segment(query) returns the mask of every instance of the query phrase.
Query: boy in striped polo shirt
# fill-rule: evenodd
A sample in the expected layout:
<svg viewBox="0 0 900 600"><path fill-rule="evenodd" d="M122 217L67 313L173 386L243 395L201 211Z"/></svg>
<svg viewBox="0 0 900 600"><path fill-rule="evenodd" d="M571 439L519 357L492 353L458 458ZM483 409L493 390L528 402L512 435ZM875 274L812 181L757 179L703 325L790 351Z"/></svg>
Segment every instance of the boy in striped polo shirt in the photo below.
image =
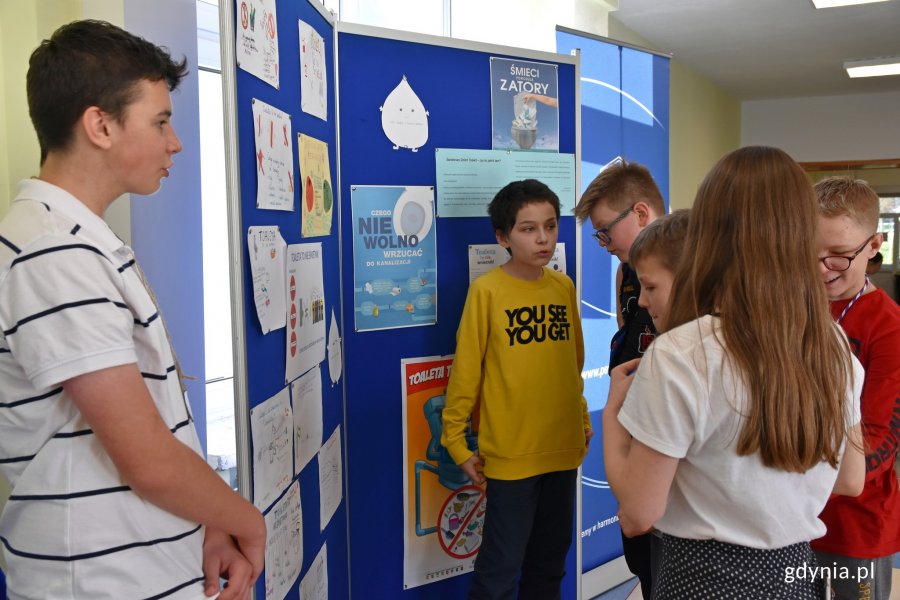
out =
<svg viewBox="0 0 900 600"><path fill-rule="evenodd" d="M27 78L29 110L42 151L39 176L20 183L18 196L0 225L0 471L13 489L0 519L0 541L8 566L8 593L11 600L49 598L91 599L158 598L197 600L219 593L219 575L230 580L220 599L245 598L263 565L266 524L257 510L228 487L204 462L175 357L156 304L132 253L101 219L114 200L125 193L153 194L182 146L172 127L170 94L186 73L185 62L175 63L165 50L107 23L81 20L60 28L32 53Z"/></svg>

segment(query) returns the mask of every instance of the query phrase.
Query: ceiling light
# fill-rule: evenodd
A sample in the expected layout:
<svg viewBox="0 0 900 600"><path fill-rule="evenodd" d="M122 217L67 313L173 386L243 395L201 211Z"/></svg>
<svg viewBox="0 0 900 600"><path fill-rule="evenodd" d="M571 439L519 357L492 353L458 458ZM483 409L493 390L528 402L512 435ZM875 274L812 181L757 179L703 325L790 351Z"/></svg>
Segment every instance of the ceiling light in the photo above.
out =
<svg viewBox="0 0 900 600"><path fill-rule="evenodd" d="M900 75L900 56L895 56L866 60L846 61L843 66L851 78L882 76L893 75Z"/></svg>
<svg viewBox="0 0 900 600"><path fill-rule="evenodd" d="M886 0L811 0L816 9L829 8L834 7L864 4L888 1Z"/></svg>

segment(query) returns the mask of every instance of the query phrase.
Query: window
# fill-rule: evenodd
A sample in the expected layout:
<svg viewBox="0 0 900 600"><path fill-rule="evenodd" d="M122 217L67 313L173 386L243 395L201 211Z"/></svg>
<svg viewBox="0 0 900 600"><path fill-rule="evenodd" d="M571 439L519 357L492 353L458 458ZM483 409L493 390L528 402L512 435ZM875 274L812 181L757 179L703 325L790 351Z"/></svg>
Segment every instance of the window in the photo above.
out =
<svg viewBox="0 0 900 600"><path fill-rule="evenodd" d="M899 244L897 234L900 229L900 194L883 195L880 198L879 232L883 233L883 243L880 251L883 257L882 270L892 271L898 263L898 249Z"/></svg>

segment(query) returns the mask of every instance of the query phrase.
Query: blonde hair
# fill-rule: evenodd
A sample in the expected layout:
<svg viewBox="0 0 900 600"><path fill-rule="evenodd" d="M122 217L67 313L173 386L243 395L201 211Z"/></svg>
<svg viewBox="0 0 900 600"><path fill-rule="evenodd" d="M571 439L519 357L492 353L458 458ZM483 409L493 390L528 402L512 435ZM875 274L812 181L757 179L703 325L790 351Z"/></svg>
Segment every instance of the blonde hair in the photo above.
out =
<svg viewBox="0 0 900 600"><path fill-rule="evenodd" d="M629 263L633 265L642 259L653 257L660 261L667 270L673 273L675 272L682 254L682 250L687 231L690 214L689 209L681 209L657 219L650 223L637 235L630 248L629 255Z"/></svg>
<svg viewBox="0 0 900 600"><path fill-rule="evenodd" d="M877 230L880 208L880 202L877 193L870 187L866 181L843 176L832 176L819 181L815 186L815 191L818 198L820 214L830 218L834 217L847 216L855 220L864 228L869 228L873 231Z"/></svg>
<svg viewBox="0 0 900 600"><path fill-rule="evenodd" d="M716 164L700 186L691 213L682 262L676 272L668 321L670 329L708 314L720 315L721 335L726 354L748 391L745 418L738 437L737 452L741 457L758 453L763 465L791 472L804 472L824 460L836 467L850 422L845 403L850 371L850 350L845 340L836 332L816 262L817 203L811 185L801 168L783 151L767 147L746 147L728 154Z"/></svg>
<svg viewBox="0 0 900 600"><path fill-rule="evenodd" d="M658 215L665 215L665 204L658 187L649 170L643 165L623 160L616 160L601 171L588 186L573 211L579 222L588 220L594 207L602 204L613 210L621 211L640 201L645 202Z"/></svg>

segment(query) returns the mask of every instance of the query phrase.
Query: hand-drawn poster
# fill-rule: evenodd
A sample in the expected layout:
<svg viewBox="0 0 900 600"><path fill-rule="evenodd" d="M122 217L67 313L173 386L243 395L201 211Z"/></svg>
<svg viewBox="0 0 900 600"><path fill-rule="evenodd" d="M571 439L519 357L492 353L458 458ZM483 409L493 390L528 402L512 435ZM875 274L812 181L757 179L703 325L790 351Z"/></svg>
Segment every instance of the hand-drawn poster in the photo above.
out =
<svg viewBox="0 0 900 600"><path fill-rule="evenodd" d="M314 560L307 573L302 579L300 587L300 600L328 600L328 584L327 551L327 544L324 544Z"/></svg>
<svg viewBox="0 0 900 600"><path fill-rule="evenodd" d="M284 283L286 246L277 226L248 227L248 248L253 286L254 302L263 334L285 326L286 319Z"/></svg>
<svg viewBox="0 0 900 600"><path fill-rule="evenodd" d="M308 463L317 453L322 444L323 426L322 383L319 365L318 365L291 383L291 391L294 425L294 447L295 471L298 475Z"/></svg>
<svg viewBox="0 0 900 600"><path fill-rule="evenodd" d="M300 574L303 562L303 529L299 482L294 480L287 493L265 514L267 534L265 556L265 600L283 600Z"/></svg>
<svg viewBox="0 0 900 600"><path fill-rule="evenodd" d="M333 190L330 174L330 166L327 143L299 133L298 137L301 186L301 237L327 236L331 233L333 206Z"/></svg>
<svg viewBox="0 0 900 600"><path fill-rule="evenodd" d="M481 542L486 507L484 489L471 484L470 480L456 464L440 441L442 430L442 413L453 360L452 356L401 359L403 432L404 451L403 464L404 528L403 589L424 585L471 571ZM477 449L477 436L470 431L467 440L473 452Z"/></svg>
<svg viewBox="0 0 900 600"><path fill-rule="evenodd" d="M339 424L326 443L320 448L318 461L319 471L320 515L320 528L323 532L341 503L343 490L343 473L341 453L341 428Z"/></svg>
<svg viewBox="0 0 900 600"><path fill-rule="evenodd" d="M492 149L558 151L559 147L558 80L557 65L519 60L491 57L490 61L491 81Z"/></svg>
<svg viewBox="0 0 900 600"><path fill-rule="evenodd" d="M422 186L351 186L353 230L355 330L360 331L435 324L437 315L436 256L436 235L434 225L434 188Z"/></svg>
<svg viewBox="0 0 900 600"><path fill-rule="evenodd" d="M279 85L279 59L276 8L276 0L238 0L235 4L237 9L235 55L236 62L239 67L278 89Z"/></svg>
<svg viewBox="0 0 900 600"><path fill-rule="evenodd" d="M256 406L250 409L251 430L253 451L253 496L255 506L264 511L287 487L293 476L293 425L288 388L284 388L275 395Z"/></svg>
<svg viewBox="0 0 900 600"><path fill-rule="evenodd" d="M299 24L300 53L301 69L300 75L301 87L301 109L307 113L327 121L327 77L324 39L310 25L301 20Z"/></svg>
<svg viewBox="0 0 900 600"><path fill-rule="evenodd" d="M255 131L257 186L257 208L289 211L293 211L294 203L293 156L293 146L290 115L257 99L252 99L252 108Z"/></svg>
<svg viewBox="0 0 900 600"><path fill-rule="evenodd" d="M324 360L326 332L325 325L325 301L323 279L322 243L290 244L287 249L286 280L287 293L286 302L288 309L287 322L285 383L289 383Z"/></svg>

